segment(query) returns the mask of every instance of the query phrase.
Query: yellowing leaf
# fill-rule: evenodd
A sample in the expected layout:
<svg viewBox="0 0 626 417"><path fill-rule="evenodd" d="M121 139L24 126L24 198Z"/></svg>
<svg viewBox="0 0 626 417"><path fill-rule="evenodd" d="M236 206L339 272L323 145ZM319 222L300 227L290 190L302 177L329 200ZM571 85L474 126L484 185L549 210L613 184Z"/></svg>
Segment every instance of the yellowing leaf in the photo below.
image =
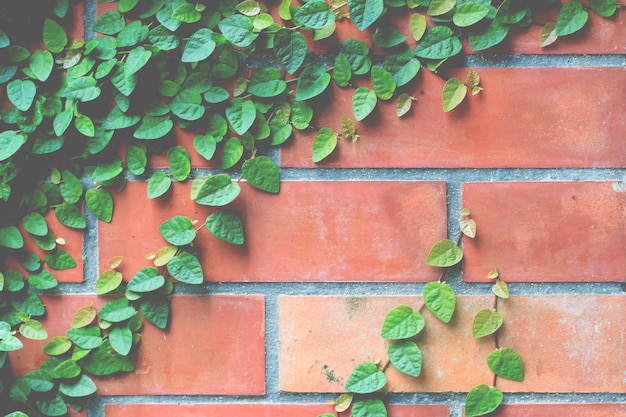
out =
<svg viewBox="0 0 626 417"><path fill-rule="evenodd" d="M442 96L443 110L446 112L450 111L457 107L464 99L467 93L467 89L465 85L457 78L453 77L446 82L443 89Z"/></svg>
<svg viewBox="0 0 626 417"><path fill-rule="evenodd" d="M475 238L476 234L476 224L474 220L472 219L465 219L460 222L460 227L463 234L470 238Z"/></svg>
<svg viewBox="0 0 626 417"><path fill-rule="evenodd" d="M425 33L426 27L426 17L419 13L415 13L411 15L409 23L411 33L415 41L419 41Z"/></svg>
<svg viewBox="0 0 626 417"><path fill-rule="evenodd" d="M471 69L468 74L466 79L466 83L470 88L474 88L480 84L480 77L477 71Z"/></svg>
<svg viewBox="0 0 626 417"><path fill-rule="evenodd" d="M508 287L506 283L498 279L495 283L492 288L492 292L497 296L501 298L509 298L509 291Z"/></svg>
<svg viewBox="0 0 626 417"><path fill-rule="evenodd" d="M556 25L551 22L544 25L540 34L540 47L546 47L554 43L558 38L556 31Z"/></svg>
<svg viewBox="0 0 626 417"><path fill-rule="evenodd" d="M405 93L403 93L396 99L396 113L398 117L402 117L408 113L412 107L412 103L414 100L412 97Z"/></svg>

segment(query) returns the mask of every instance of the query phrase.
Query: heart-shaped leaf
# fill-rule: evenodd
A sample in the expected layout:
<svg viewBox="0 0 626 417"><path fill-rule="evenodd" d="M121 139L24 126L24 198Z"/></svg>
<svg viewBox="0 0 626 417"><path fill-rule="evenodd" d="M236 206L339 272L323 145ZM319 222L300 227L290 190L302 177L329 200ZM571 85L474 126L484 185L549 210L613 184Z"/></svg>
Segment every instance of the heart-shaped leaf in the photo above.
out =
<svg viewBox="0 0 626 417"><path fill-rule="evenodd" d="M498 376L518 382L523 380L524 372L523 363L519 354L513 348L504 348L495 350L488 355L487 359L487 363L490 369Z"/></svg>
<svg viewBox="0 0 626 417"><path fill-rule="evenodd" d="M384 0L350 0L347 2L351 18L354 23L360 30L364 30L377 21L382 15L384 11Z"/></svg>
<svg viewBox="0 0 626 417"><path fill-rule="evenodd" d="M428 265L440 267L449 267L455 265L461 261L463 257L463 252L455 243L447 239L443 239L435 244L431 249L426 259L426 264Z"/></svg>
<svg viewBox="0 0 626 417"><path fill-rule="evenodd" d="M352 107L356 121L360 121L364 119L369 115L370 115L375 108L377 103L377 97L375 92L371 90L366 87L360 87L355 90L352 99Z"/></svg>
<svg viewBox="0 0 626 417"><path fill-rule="evenodd" d="M566 3L562 6L556 21L556 36L565 36L576 32L583 28L587 22L588 18L588 13L580 2L576 1L572 1Z"/></svg>
<svg viewBox="0 0 626 417"><path fill-rule="evenodd" d="M321 161L331 154L336 147L337 143L337 135L329 128L321 128L318 132L314 138L313 144L312 159L316 163Z"/></svg>
<svg viewBox="0 0 626 417"><path fill-rule="evenodd" d="M298 79L296 93L296 100L301 101L311 99L323 93L330 83L331 77L325 68L317 65L310 65L303 70Z"/></svg>
<svg viewBox="0 0 626 417"><path fill-rule="evenodd" d="M196 236L196 232L190 219L185 216L174 216L160 225L158 229L160 233L167 242L175 246L183 246L192 242Z"/></svg>
<svg viewBox="0 0 626 417"><path fill-rule="evenodd" d="M370 362L366 362L358 365L352 372L345 385L346 390L359 394L363 394L372 393L382 388L386 383L386 378L383 372L379 370L375 364Z"/></svg>
<svg viewBox="0 0 626 417"><path fill-rule="evenodd" d="M258 156L244 162L242 166L242 172L247 181L256 188L271 193L278 193L280 190L280 174L277 166L268 156Z"/></svg>
<svg viewBox="0 0 626 417"><path fill-rule="evenodd" d="M455 77L448 79L444 86L442 94L442 98L443 110L446 112L450 111L457 107L464 99L467 93L467 89L460 79Z"/></svg>
<svg viewBox="0 0 626 417"><path fill-rule="evenodd" d="M201 284L204 279L202 268L200 263L196 257L188 252L182 251L179 255L171 259L167 266L167 270L173 277L179 281L190 284Z"/></svg>
<svg viewBox="0 0 626 417"><path fill-rule="evenodd" d="M484 384L482 384L473 388L468 394L465 401L465 417L474 417L483 415L493 412L502 403L503 395L499 389L495 387L490 387Z"/></svg>
<svg viewBox="0 0 626 417"><path fill-rule="evenodd" d="M391 344L388 349L389 360L395 368L404 373L416 377L420 375L422 367L422 354L418 346L413 342L409 340Z"/></svg>
<svg viewBox="0 0 626 417"><path fill-rule="evenodd" d="M445 323L449 323L454 312L456 303L456 298L452 287L445 283L433 282L428 282L423 289L423 296L426 307L440 320Z"/></svg>
<svg viewBox="0 0 626 417"><path fill-rule="evenodd" d="M381 336L386 339L406 339L417 335L424 327L425 323L422 315L418 312L414 312L411 307L404 305L399 305L390 311L387 315L383 324L381 332Z"/></svg>
<svg viewBox="0 0 626 417"><path fill-rule="evenodd" d="M154 291L162 287L165 283L164 277L160 274L158 269L153 267L144 267L137 272L130 280L127 285L128 290L135 292L141 293Z"/></svg>
<svg viewBox="0 0 626 417"><path fill-rule="evenodd" d="M355 403L351 411L352 417L387 417L387 410L382 400L374 398L358 401Z"/></svg>
<svg viewBox="0 0 626 417"><path fill-rule="evenodd" d="M484 309L479 311L474 318L472 326L472 334L473 338L478 338L486 336L492 334L498 330L503 323L503 318L501 314L491 309Z"/></svg>

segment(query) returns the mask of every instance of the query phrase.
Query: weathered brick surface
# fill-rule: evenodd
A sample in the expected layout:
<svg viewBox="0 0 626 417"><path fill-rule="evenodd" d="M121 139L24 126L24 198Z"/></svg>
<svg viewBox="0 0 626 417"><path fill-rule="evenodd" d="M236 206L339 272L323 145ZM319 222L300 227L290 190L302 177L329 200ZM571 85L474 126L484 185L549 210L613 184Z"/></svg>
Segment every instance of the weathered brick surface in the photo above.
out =
<svg viewBox="0 0 626 417"><path fill-rule="evenodd" d="M235 416L240 417L313 417L319 414L333 412L333 406L326 404L201 404L131 404L127 405L109 404L105 405L105 416L110 417L134 416L151 417L160 417L164 415L175 415L179 417L193 417L201 415L207 417ZM449 416L447 407L440 405L394 405L389 407L389 417L445 417Z"/></svg>
<svg viewBox="0 0 626 417"><path fill-rule="evenodd" d="M172 312L170 329L163 331L146 322L136 360L136 371L125 375L97 379L98 393L104 395L207 394L224 395L262 395L265 391L265 368L264 297L253 295L227 295L193 296L181 295L172 297ZM84 295L66 295L62 296L46 296L44 300L49 316L55 319L43 321L51 337L63 334L69 327L74 314L78 309L92 303L95 307L104 304L106 298ZM12 362L17 373L22 374L32 369L47 358L42 350L46 341L28 343L24 349L12 353Z"/></svg>
<svg viewBox="0 0 626 417"><path fill-rule="evenodd" d="M497 412L493 413L493 417L559 417L563 416L574 417L614 417L626 415L626 404L604 403L586 403L584 404L507 404L501 407Z"/></svg>
<svg viewBox="0 0 626 417"><path fill-rule="evenodd" d="M622 296L581 296L516 296L498 305L506 321L498 341L501 347L512 347L520 353L525 365L525 377L522 383L498 379L498 386L507 392L623 392L626 387L621 372L626 365L623 335L626 330L626 298ZM285 296L280 298L280 387L283 391L306 392L340 392L355 365L366 361L386 363L386 342L379 335L386 314L396 305L406 304L416 309L422 305L421 297L325 297ZM425 311L426 329L415 339L423 353L423 372L418 379L403 375L391 369L387 371L388 389L400 392L426 392L467 391L479 383L491 383L493 375L485 363L486 357L495 347L493 336L474 340L471 335L472 318L480 309L493 307L493 296L459 296L456 312L450 325L444 325Z"/></svg>
<svg viewBox="0 0 626 417"><path fill-rule="evenodd" d="M408 90L417 99L410 114L400 120L395 114L395 102L379 103L377 112L364 121L356 123L361 139L354 143L343 139L330 159L318 165L326 167L487 167L626 167L623 138L626 133L626 120L619 115L626 109L626 68L478 68L484 92L472 97L452 112L444 113L441 106L441 92L445 81L426 70ZM351 107L353 89L341 89L333 85L315 104L321 110L315 123L317 127L328 126L339 133L342 114L353 117ZM312 167L311 148L315 132L302 132L282 151L281 164L287 167ZM447 74L465 79L469 69L460 69Z"/></svg>
<svg viewBox="0 0 626 417"><path fill-rule="evenodd" d="M626 214L626 193L623 182L593 182L503 183L472 183L463 185L463 206L471 208L473 217L477 223L477 238L465 240L465 267L464 280L474 282L486 279L488 271L496 267L500 270L505 281L544 282L596 281L605 282L626 280Z"/></svg>
<svg viewBox="0 0 626 417"><path fill-rule="evenodd" d="M196 247L200 252L206 280L215 281L425 281L437 278L439 271L423 264L431 245L446 235L445 183L439 182L403 181L283 181L280 195L272 195L255 190L243 182L241 197L230 208L239 213L243 219L247 242L243 247L236 247L216 239L205 230L200 231ZM101 269L105 268L109 259L122 254L125 258L122 271L129 277L148 262L143 257L167 244L158 233L157 226L174 215L185 215L203 222L214 209L198 205L189 199L190 184L175 184L171 195L155 201L146 200L146 183L129 183L123 192L115 195L116 206L112 223L99 223Z"/></svg>

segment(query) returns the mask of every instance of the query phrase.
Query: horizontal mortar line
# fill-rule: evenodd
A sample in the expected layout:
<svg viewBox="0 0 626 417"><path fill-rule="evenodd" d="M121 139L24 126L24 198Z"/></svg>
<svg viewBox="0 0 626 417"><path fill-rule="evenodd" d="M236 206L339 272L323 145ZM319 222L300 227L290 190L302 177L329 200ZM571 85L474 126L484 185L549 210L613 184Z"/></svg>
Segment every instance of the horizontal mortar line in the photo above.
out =
<svg viewBox="0 0 626 417"><path fill-rule="evenodd" d="M257 396L219 395L140 395L100 396L100 402L104 404L242 404L325 404L334 399L340 393L286 393L282 392ZM519 392L513 393L504 391L504 404L535 404L554 403L558 404L601 403L620 403L626 401L626 395L617 393L533 393ZM465 402L466 392L440 392L438 393L402 393L384 394L380 397L390 404L411 405L452 405Z"/></svg>
<svg viewBox="0 0 626 417"><path fill-rule="evenodd" d="M427 282L411 282L407 283L387 282L240 282L218 283L213 282L197 285L176 283L174 287L174 295L251 295L276 296L340 296L353 297L376 296L419 296ZM614 282L604 283L600 282L536 283L514 283L508 283L511 297L527 295L624 295L626 291L626 283ZM472 283L447 280L458 295L492 295L491 290L493 283L488 282ZM93 285L74 283L60 283L56 290L41 292L47 294L72 294L93 295Z"/></svg>

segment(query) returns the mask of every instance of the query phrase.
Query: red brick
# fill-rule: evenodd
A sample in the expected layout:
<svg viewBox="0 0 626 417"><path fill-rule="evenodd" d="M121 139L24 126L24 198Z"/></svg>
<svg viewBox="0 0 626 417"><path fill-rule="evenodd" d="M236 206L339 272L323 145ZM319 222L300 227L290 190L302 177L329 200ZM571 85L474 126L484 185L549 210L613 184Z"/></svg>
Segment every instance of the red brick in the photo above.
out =
<svg viewBox="0 0 626 417"><path fill-rule="evenodd" d="M626 388L622 374L626 366L623 335L626 330L626 297L622 296L515 296L499 303L499 311L504 315L504 325L499 336L500 346L516 348L524 361L525 377L521 383L499 378L497 384L504 392L623 392ZM282 296L280 300L280 389L289 392L340 392L355 365L365 361L386 363L386 344L380 336L380 330L386 314L396 305L407 304L416 309L421 305L421 297L308 297ZM416 340L424 356L422 375L416 378L405 376L392 369L387 370L388 389L401 392L466 392L479 383L492 384L493 376L486 364L486 357L494 348L494 339L490 337L474 340L471 336L471 324L476 311L493 306L493 296L458 296L456 312L450 324L444 325L425 311L426 327Z"/></svg>
<svg viewBox="0 0 626 417"><path fill-rule="evenodd" d="M175 415L179 417L195 417L199 415L210 417L234 416L241 417L314 417L320 414L333 412L333 406L328 404L122 404L106 404L105 409L106 417L125 417L129 415L147 417L160 417L164 415ZM448 417L448 407L441 405L391 405L389 409L389 417Z"/></svg>
<svg viewBox="0 0 626 417"><path fill-rule="evenodd" d="M445 183L440 182L394 181L282 181L280 194L272 195L258 191L242 182L242 195L229 208L241 214L248 243L240 248L218 240L205 230L200 231L196 246L200 253L206 280L215 281L422 281L437 279L439 270L425 265L424 260L432 244L446 235ZM146 183L129 183L126 189L115 197L113 221L109 224L99 223L100 259L102 270L113 256L124 255L122 270L128 278L148 262L144 256L166 245L156 227L173 215L185 215L202 222L215 209L198 205L189 199L190 185L175 183L173 191L164 199L146 200Z"/></svg>
<svg viewBox="0 0 626 417"><path fill-rule="evenodd" d="M219 295L201 296L180 295L172 297L172 312L170 329L163 331L146 322L143 332L134 372L124 375L97 379L98 393L102 395L153 395L170 394L259 395L265 392L264 300L262 296L252 295ZM85 295L44 296L48 319L44 321L50 337L62 334L69 328L74 314L78 309L90 303L98 307L106 302L107 298ZM28 341L24 349L12 353L12 367L18 375L31 370L48 357L42 352L46 341Z"/></svg>
<svg viewBox="0 0 626 417"><path fill-rule="evenodd" d="M409 93L418 99L410 114L401 119L396 116L394 102L378 103L379 109L366 120L356 123L361 139L354 143L342 138L334 155L319 165L326 167L447 167L451 168L468 167L620 167L626 165L626 155L622 138L626 133L626 119L620 116L626 109L626 68L478 68L484 91L467 99L460 107L448 113L442 112L441 96L444 80L427 71L423 71L416 82L410 85ZM329 127L339 133L341 114L353 117L351 107L352 89L341 89L333 85L314 105L323 110L315 122L316 128ZM311 148L315 131L298 133L280 155L284 167L312 167ZM466 78L468 69L459 69L445 75Z"/></svg>
<svg viewBox="0 0 626 417"><path fill-rule="evenodd" d="M604 403L583 403L571 404L506 404L500 407L493 415L493 417L560 417L564 416L573 417L618 417L626 415L626 404Z"/></svg>
<svg viewBox="0 0 626 417"><path fill-rule="evenodd" d="M625 265L626 261L626 192L618 182L532 182L528 183L472 183L463 185L463 206L471 208L478 230L476 239L464 239L465 255L464 280L472 282L486 280L487 272L498 266L505 281L539 282L622 281L626 279Z"/></svg>

